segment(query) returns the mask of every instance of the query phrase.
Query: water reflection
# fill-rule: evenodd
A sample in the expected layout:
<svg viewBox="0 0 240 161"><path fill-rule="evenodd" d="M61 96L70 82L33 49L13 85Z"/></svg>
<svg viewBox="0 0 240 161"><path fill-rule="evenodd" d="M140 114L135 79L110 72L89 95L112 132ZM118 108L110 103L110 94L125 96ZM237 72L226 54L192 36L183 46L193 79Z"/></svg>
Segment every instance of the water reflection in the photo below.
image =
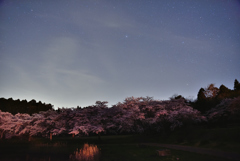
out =
<svg viewBox="0 0 240 161"><path fill-rule="evenodd" d="M100 153L99 148L95 145L88 144L84 144L83 148L82 149L78 149L74 152L75 153L70 155L70 160L73 161L98 161L100 156Z"/></svg>
<svg viewBox="0 0 240 161"><path fill-rule="evenodd" d="M80 149L76 149L75 151L71 151L72 147L70 147L66 152L67 145L61 146L58 144L51 145L41 144L42 145L35 146L31 146L24 148L19 149L19 146L9 145L9 147L3 148L0 147L0 161L99 161L100 159L100 150L97 146L97 145L88 144L84 144L82 148ZM13 154L15 155L10 155Z"/></svg>

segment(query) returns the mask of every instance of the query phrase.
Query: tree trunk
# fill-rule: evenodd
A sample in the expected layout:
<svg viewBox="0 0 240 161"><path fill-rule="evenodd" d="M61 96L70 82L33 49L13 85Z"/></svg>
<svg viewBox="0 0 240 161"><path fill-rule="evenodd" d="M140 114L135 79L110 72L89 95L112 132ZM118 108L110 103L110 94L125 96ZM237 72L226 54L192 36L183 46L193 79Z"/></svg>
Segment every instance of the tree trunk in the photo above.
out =
<svg viewBox="0 0 240 161"><path fill-rule="evenodd" d="M52 141L52 133L50 133L50 141Z"/></svg>
<svg viewBox="0 0 240 161"><path fill-rule="evenodd" d="M98 134L98 140L101 141L101 137L99 133Z"/></svg>
<svg viewBox="0 0 240 161"><path fill-rule="evenodd" d="M32 139L31 135L29 135L28 140L29 141L33 140Z"/></svg>
<svg viewBox="0 0 240 161"><path fill-rule="evenodd" d="M0 135L1 133L0 137L1 136L0 138L3 139L4 139L4 131L1 132L0 130Z"/></svg>

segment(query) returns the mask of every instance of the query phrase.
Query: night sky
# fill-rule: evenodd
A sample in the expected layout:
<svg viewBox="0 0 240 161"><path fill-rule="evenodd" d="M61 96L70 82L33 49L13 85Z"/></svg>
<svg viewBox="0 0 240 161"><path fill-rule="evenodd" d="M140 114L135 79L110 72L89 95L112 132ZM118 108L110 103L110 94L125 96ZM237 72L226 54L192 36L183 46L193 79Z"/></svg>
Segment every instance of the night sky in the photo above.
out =
<svg viewBox="0 0 240 161"><path fill-rule="evenodd" d="M34 100L53 104L55 108L60 107L72 107L93 105L97 101L108 101L110 106L122 101L127 97L151 96L159 100L165 100L175 94L180 94L187 98L195 99L200 88L213 83L218 87L222 84L233 90L234 79L240 79L240 2L236 0L102 0L0 0L0 97L18 99Z"/></svg>

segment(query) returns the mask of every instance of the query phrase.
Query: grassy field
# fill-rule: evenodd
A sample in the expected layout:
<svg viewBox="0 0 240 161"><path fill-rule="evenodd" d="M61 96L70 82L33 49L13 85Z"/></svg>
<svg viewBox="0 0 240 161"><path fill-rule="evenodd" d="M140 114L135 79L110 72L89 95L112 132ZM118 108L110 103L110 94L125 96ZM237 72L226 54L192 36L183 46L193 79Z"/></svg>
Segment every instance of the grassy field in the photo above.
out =
<svg viewBox="0 0 240 161"><path fill-rule="evenodd" d="M175 132L167 138L163 139L162 138L158 139L158 142L165 143L178 144L192 146L205 148L216 149L226 151L235 152L240 153L240 127L234 126L236 127L224 128L207 128L203 127L197 128L189 128L191 129L180 130Z"/></svg>
<svg viewBox="0 0 240 161"><path fill-rule="evenodd" d="M174 150L170 149L170 151L171 155L167 156L158 156L156 151L163 148L161 148L152 146L148 146L144 147L136 145L98 145L101 149L102 153L101 158L102 161L160 161L158 160L165 161L175 161L179 160L184 161L216 161L214 160L221 161L228 161L227 159L223 158L206 155L188 152L178 150Z"/></svg>

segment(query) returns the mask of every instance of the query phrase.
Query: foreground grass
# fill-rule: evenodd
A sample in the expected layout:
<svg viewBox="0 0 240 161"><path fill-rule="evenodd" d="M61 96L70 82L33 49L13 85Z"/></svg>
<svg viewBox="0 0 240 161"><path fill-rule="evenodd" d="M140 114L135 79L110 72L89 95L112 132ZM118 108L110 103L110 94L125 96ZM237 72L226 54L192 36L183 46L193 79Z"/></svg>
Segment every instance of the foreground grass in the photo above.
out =
<svg viewBox="0 0 240 161"><path fill-rule="evenodd" d="M167 143L184 145L198 147L213 149L221 150L226 151L240 153L240 127L238 126L234 126L236 127L224 128L220 127L216 128L207 128L203 127L195 128L185 128L187 129L177 131L173 133L168 137L164 139L162 138L157 139L159 144L160 143Z"/></svg>
<svg viewBox="0 0 240 161"><path fill-rule="evenodd" d="M163 156L165 157L158 156L156 151L163 148L161 148L152 146L144 146L144 147L136 145L99 145L100 148L102 153L101 158L102 161L160 161L158 160L165 161L178 161L176 160L187 161L213 161L217 160L218 161L228 161L227 159L223 158L200 154L188 152L177 150L170 150L172 155L168 156Z"/></svg>

